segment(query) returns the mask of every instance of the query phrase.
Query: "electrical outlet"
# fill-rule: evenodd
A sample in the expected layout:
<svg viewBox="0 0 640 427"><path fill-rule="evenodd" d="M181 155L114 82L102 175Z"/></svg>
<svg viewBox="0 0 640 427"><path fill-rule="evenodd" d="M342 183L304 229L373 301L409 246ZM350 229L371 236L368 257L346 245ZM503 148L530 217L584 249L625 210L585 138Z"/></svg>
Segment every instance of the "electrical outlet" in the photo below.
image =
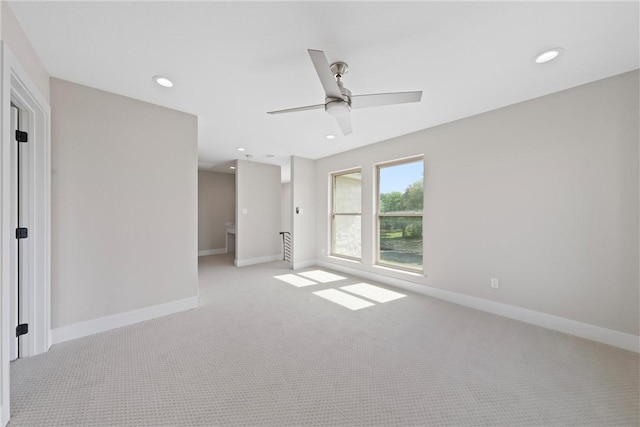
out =
<svg viewBox="0 0 640 427"><path fill-rule="evenodd" d="M497 278L491 278L491 288L499 289L499 279Z"/></svg>
<svg viewBox="0 0 640 427"><path fill-rule="evenodd" d="M321 250L321 254L324 255L325 254L325 250L323 247Z"/></svg>

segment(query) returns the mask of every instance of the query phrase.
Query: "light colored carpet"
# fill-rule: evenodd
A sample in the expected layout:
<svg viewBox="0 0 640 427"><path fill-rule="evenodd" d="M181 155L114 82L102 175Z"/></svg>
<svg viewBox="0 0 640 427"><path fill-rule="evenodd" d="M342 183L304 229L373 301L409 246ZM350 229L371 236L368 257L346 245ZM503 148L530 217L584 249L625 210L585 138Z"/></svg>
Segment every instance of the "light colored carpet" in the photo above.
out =
<svg viewBox="0 0 640 427"><path fill-rule="evenodd" d="M293 273L281 262L235 269L228 254L200 258L201 308L53 346L47 354L16 361L11 365L11 426L28 425L136 425L595 425L640 425L640 358L637 354L399 290L407 297L381 302L353 311L313 293L330 289L361 291L367 287L340 288L364 281L337 273L345 279L319 284L323 276L313 273L298 277L318 283L299 287L274 277Z"/></svg>

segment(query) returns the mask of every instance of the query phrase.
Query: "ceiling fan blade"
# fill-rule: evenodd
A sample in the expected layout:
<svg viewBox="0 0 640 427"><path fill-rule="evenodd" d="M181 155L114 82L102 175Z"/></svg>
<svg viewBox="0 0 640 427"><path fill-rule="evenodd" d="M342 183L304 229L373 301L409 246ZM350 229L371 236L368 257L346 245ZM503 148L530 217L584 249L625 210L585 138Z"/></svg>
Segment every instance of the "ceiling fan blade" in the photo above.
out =
<svg viewBox="0 0 640 427"><path fill-rule="evenodd" d="M412 92L401 92L391 93L371 94L351 96L351 108L366 108L387 105L406 103L417 102L421 101L422 91L416 91Z"/></svg>
<svg viewBox="0 0 640 427"><path fill-rule="evenodd" d="M338 123L338 124L342 131L343 135L348 135L352 133L352 129L350 117L347 113L347 115L337 116L335 117Z"/></svg>
<svg viewBox="0 0 640 427"><path fill-rule="evenodd" d="M294 112L309 110L320 109L324 109L325 105L323 104L315 104L317 105L312 105L308 106L292 108L289 109L279 110L267 112L267 114L278 114Z"/></svg>
<svg viewBox="0 0 640 427"><path fill-rule="evenodd" d="M340 89L337 83L330 66L323 51L308 49L309 54L327 97L338 99L344 99Z"/></svg>

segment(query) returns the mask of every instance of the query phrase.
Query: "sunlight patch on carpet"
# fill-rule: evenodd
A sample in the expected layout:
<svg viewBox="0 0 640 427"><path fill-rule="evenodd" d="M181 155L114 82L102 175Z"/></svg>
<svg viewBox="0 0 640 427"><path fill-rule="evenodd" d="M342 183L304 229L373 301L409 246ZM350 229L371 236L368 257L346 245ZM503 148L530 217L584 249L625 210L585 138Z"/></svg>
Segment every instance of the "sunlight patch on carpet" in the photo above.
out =
<svg viewBox="0 0 640 427"><path fill-rule="evenodd" d="M319 282L312 281L294 274L286 274L284 275L274 276L274 278L280 280L297 287L304 287L308 286L317 285Z"/></svg>
<svg viewBox="0 0 640 427"><path fill-rule="evenodd" d="M303 272L297 273L300 275L312 280L322 283L328 283L345 279L346 278L335 274L320 270L314 270L312 271Z"/></svg>
<svg viewBox="0 0 640 427"><path fill-rule="evenodd" d="M312 292L316 295L340 305L355 311L361 309L376 305L370 302L346 293L335 289L328 289L320 291Z"/></svg>
<svg viewBox="0 0 640 427"><path fill-rule="evenodd" d="M380 303L384 303L406 297L406 295L376 286L365 283L356 284L342 287L340 289L354 294Z"/></svg>

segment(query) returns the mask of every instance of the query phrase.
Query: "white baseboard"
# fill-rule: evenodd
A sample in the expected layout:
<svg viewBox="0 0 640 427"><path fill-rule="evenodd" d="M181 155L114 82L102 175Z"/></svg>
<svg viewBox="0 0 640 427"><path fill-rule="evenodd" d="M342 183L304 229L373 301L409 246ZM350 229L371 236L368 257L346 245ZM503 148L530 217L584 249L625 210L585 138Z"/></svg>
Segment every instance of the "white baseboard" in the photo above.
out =
<svg viewBox="0 0 640 427"><path fill-rule="evenodd" d="M385 284L479 310L535 325L594 341L610 345L634 352L640 353L640 337L635 335L605 328L536 311L484 299L431 287L399 279L383 276L377 274L323 261L315 261L318 266Z"/></svg>
<svg viewBox="0 0 640 427"><path fill-rule="evenodd" d="M202 250L198 251L198 256L204 256L220 254L227 253L227 249L225 248L221 248L217 249L212 249Z"/></svg>
<svg viewBox="0 0 640 427"><path fill-rule="evenodd" d="M126 312L103 317L53 329L51 331L51 343L55 344L114 329L148 320L183 311L198 307L198 296L157 305Z"/></svg>
<svg viewBox="0 0 640 427"><path fill-rule="evenodd" d="M282 260L282 255L273 255L271 256L261 257L257 258L245 259L238 259L234 260L234 264L239 267L247 266L250 265L257 264Z"/></svg>
<svg viewBox="0 0 640 427"><path fill-rule="evenodd" d="M294 270L296 270L304 268L311 267L317 264L315 260L309 260L305 261L299 262L294 262L292 268Z"/></svg>

